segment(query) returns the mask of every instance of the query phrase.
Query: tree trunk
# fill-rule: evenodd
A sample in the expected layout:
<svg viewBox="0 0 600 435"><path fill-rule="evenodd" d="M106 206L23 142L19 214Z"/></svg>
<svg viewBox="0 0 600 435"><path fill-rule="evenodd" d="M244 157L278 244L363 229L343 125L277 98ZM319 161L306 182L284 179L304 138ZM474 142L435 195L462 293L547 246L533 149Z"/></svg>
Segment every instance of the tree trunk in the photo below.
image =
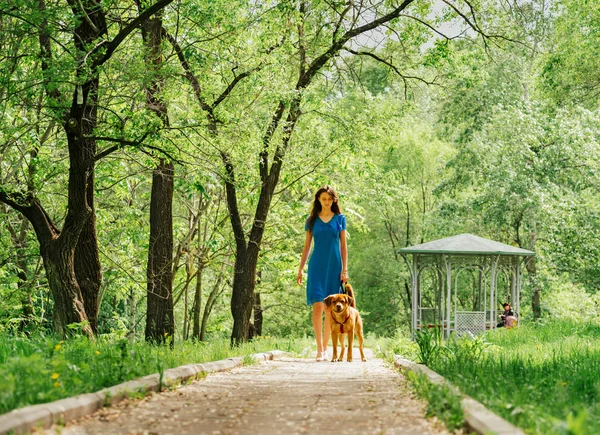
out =
<svg viewBox="0 0 600 435"><path fill-rule="evenodd" d="M60 238L49 243L41 252L49 285L54 299L55 324L54 326L57 333L62 336L70 335L69 325L76 324L81 325L81 331L92 338L93 332L88 321L84 306L83 299L74 271L74 248L65 243Z"/></svg>
<svg viewBox="0 0 600 435"><path fill-rule="evenodd" d="M255 281L255 273L258 255L253 255L249 254L243 255L236 251L235 272L231 302L231 310L234 321L232 332L231 341L232 345L238 345L248 340L250 331L250 319L253 305Z"/></svg>
<svg viewBox="0 0 600 435"><path fill-rule="evenodd" d="M172 262L173 240L172 217L173 177L173 164L162 159L160 163L153 172L150 212L150 237L147 273L147 314L145 334L146 340L157 343L164 343L167 336L172 343L174 331L173 303L172 290Z"/></svg>
<svg viewBox="0 0 600 435"><path fill-rule="evenodd" d="M129 298L128 296L129 302L129 329L127 335L130 343L133 343L135 338L136 320L136 314L137 304L133 288L130 288L129 293Z"/></svg>
<svg viewBox="0 0 600 435"><path fill-rule="evenodd" d="M263 315L261 302L260 293L254 293L254 305L253 309L254 313L254 332L255 336L262 336L262 331Z"/></svg>
<svg viewBox="0 0 600 435"><path fill-rule="evenodd" d="M213 287L206 301L201 324L199 340L201 341L205 341L206 329L209 317L215 302L218 296L222 290L221 285L223 274L221 273L218 278Z"/></svg>
<svg viewBox="0 0 600 435"><path fill-rule="evenodd" d="M236 252L235 271L231 306L231 310L234 320L231 339L231 345L237 345L248 340L249 334L250 319L254 299L255 277L262 239L274 192L278 182L283 161L293 130L301 114L300 109L300 96L296 96L291 103L283 131L282 145L278 146L274 156L274 160L268 173L266 167L266 155L263 155L264 162L260 164L261 176L263 180L252 226L247 244L241 227L239 215L236 196L231 192L235 190L233 174L233 168L230 162L224 159L225 166L229 177L226 181L227 200L236 241ZM283 113L281 104L276 111L274 118L280 118ZM264 138L265 148L270 141L270 135L274 132L269 129L268 138ZM239 243L240 234L244 239L244 243ZM233 218L234 214L238 214L237 218Z"/></svg>
<svg viewBox="0 0 600 435"><path fill-rule="evenodd" d="M158 343L164 343L167 336L172 346L174 338L174 317L172 288L173 274L172 266L173 258L173 243L172 210L174 183L174 166L172 162L168 162L161 157L159 163L153 172L150 214L150 237L147 276L147 286L148 292L145 337L147 341ZM161 46L162 34L162 21L161 14L157 13L155 17L145 20L141 28L146 54L146 63L149 70L153 72L153 80L146 86L146 101L148 109L155 113L165 127L169 126L167 110L167 106L161 94L164 84L160 74L160 69L163 63ZM138 7L142 11L141 2L137 1Z"/></svg>
<svg viewBox="0 0 600 435"><path fill-rule="evenodd" d="M196 283L194 300L193 309L193 329L192 338L196 339L200 339L200 326L201 320L200 316L201 310L202 286L202 279L203 265L200 253L198 253L198 269L196 272Z"/></svg>
<svg viewBox="0 0 600 435"><path fill-rule="evenodd" d="M88 186L87 190L88 202L92 208L90 217L86 222L80 235L75 251L75 275L80 287L83 298L85 311L91 326L93 332L98 333L98 314L101 301L99 296L102 277L101 266L99 256L98 242L96 228L96 219L95 210L93 206L93 197L94 175L92 171L88 178Z"/></svg>
<svg viewBox="0 0 600 435"><path fill-rule="evenodd" d="M528 273L531 277L533 285L532 292L532 311L533 317L536 321L541 318L540 289L540 286L536 279L537 275L537 267L536 260L535 256L526 261L526 266ZM530 234L531 250L535 250L536 242L536 236L535 225L533 230Z"/></svg>

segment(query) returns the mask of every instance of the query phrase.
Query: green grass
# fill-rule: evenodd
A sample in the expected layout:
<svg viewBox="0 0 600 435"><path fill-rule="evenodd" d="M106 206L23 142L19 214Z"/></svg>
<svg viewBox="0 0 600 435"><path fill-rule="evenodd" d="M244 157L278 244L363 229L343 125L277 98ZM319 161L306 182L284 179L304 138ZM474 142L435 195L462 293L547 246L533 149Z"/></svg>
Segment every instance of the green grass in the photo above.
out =
<svg viewBox="0 0 600 435"><path fill-rule="evenodd" d="M565 322L549 322L541 325L527 325L511 330L500 329L486 334L484 338L459 340L446 342L435 356L429 358L429 366L442 375L468 395L483 403L490 409L530 434L600 434L600 326L592 324L580 324Z"/></svg>
<svg viewBox="0 0 600 435"><path fill-rule="evenodd" d="M246 355L277 349L297 353L309 343L306 339L278 339L262 337L232 350L228 339L208 342L178 342L172 350L167 347L154 346L141 342L130 344L127 340L100 337L94 342L80 336L66 341L49 338L33 338L0 336L0 414L28 405L44 403L79 394L97 391L126 381L181 365L219 360L235 356L246 356L243 361L250 361Z"/></svg>
<svg viewBox="0 0 600 435"><path fill-rule="evenodd" d="M461 404L462 397L445 384L435 384L430 382L425 375L420 375L413 372L408 372L407 376L411 381L417 394L428 402L426 413L426 417L431 417L436 416L443 422L449 430L454 431L460 429L464 426L464 415Z"/></svg>

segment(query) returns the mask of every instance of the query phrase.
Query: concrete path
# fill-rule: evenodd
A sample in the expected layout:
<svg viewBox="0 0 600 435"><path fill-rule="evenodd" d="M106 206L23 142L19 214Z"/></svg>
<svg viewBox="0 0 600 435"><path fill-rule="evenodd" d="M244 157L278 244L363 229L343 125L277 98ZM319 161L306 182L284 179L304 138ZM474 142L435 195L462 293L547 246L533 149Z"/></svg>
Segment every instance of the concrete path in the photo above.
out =
<svg viewBox="0 0 600 435"><path fill-rule="evenodd" d="M425 404L413 397L404 377L368 352L368 362L355 361L351 363L317 362L313 359L285 358L214 374L173 391L150 395L141 400L125 400L113 407L102 409L92 415L69 424L65 427L45 430L47 434L60 433L64 435L87 434L121 434L140 435L162 434L315 434L336 433L347 434L448 434L440 422L424 418Z"/></svg>

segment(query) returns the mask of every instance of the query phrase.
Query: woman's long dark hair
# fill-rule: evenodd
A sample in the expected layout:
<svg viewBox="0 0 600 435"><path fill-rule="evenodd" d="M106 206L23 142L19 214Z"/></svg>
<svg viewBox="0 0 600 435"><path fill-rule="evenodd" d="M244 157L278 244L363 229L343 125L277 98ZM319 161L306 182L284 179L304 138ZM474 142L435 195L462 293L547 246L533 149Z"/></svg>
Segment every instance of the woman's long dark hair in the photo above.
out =
<svg viewBox="0 0 600 435"><path fill-rule="evenodd" d="M338 200L338 196L334 189L330 185L325 185L317 190L317 192L315 193L313 205L308 220L308 229L312 231L312 229L317 218L322 209L319 199L320 195L325 192L329 194L333 198L333 202L331 208L334 214L342 214L341 209Z"/></svg>

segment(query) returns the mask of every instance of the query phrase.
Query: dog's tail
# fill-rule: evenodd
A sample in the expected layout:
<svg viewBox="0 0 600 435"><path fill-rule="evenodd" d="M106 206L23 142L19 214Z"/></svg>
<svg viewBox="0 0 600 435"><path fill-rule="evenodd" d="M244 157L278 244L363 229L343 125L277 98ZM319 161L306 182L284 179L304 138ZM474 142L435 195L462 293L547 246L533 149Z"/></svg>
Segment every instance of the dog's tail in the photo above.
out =
<svg viewBox="0 0 600 435"><path fill-rule="evenodd" d="M356 303L355 294L351 284L347 283L346 282L345 287L346 291L349 297L350 296L352 298L352 302L351 306L356 309Z"/></svg>

